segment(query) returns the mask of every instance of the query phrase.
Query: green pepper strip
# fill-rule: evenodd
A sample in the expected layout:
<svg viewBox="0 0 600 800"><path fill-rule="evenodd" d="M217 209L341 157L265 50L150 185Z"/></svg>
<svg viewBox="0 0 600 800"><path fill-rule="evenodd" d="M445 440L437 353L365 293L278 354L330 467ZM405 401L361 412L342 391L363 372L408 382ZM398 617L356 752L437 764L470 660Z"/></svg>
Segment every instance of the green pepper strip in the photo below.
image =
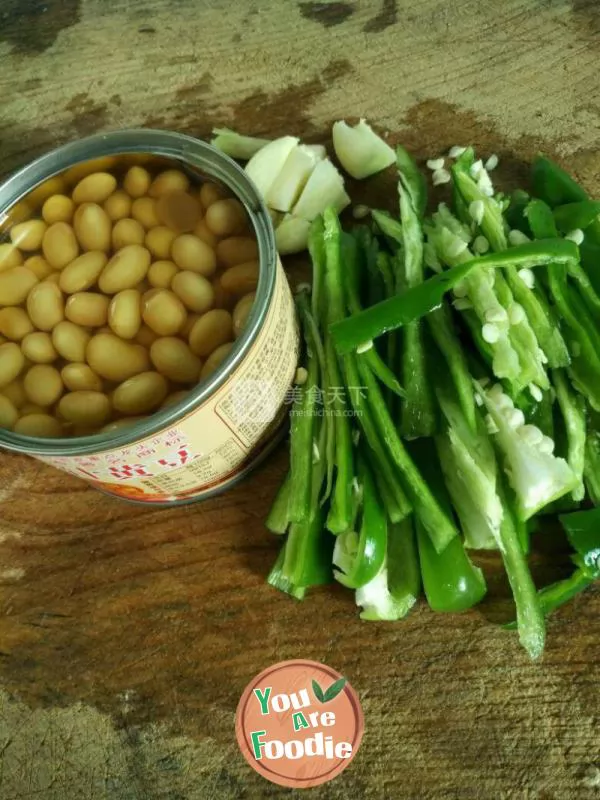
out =
<svg viewBox="0 0 600 800"><path fill-rule="evenodd" d="M588 414L588 429L585 448L585 461L584 474L587 491L592 503L597 506L600 506L600 419L596 413L592 412Z"/></svg>
<svg viewBox="0 0 600 800"><path fill-rule="evenodd" d="M404 490L393 461L384 442L379 434L374 416L370 405L362 393L361 378L359 374L357 357L353 354L342 359L345 376L345 381L357 420L363 432L377 467L375 473L378 484L385 483L389 493L394 499L394 505L385 505L388 515L392 521L400 521L413 510ZM380 494L385 498L385 493L380 487Z"/></svg>
<svg viewBox="0 0 600 800"><path fill-rule="evenodd" d="M416 319L405 327L402 343L402 376L406 394L401 409L401 431L403 436L410 439L431 436L435 433L437 424L435 403L428 370L424 336L425 332L420 320ZM396 286L398 292L423 284L423 239L422 220L427 201L424 177L411 157L402 147L397 147L398 190L403 241L403 269Z"/></svg>
<svg viewBox="0 0 600 800"><path fill-rule="evenodd" d="M512 265L519 268L543 266L555 263L568 265L578 260L577 246L572 241L561 239L551 239L532 242L514 247L509 250L477 257L432 277L402 295L385 300L353 316L332 325L330 329L337 352L342 355L351 352L361 345L426 315L439 306L445 294L473 271L483 267L502 268Z"/></svg>
<svg viewBox="0 0 600 800"><path fill-rule="evenodd" d="M532 182L534 190L534 194L543 199L552 207L564 204L589 200L587 192L567 173L551 160L539 154L534 160L532 167ZM587 228L586 235L600 245L600 223L596 220Z"/></svg>
<svg viewBox="0 0 600 800"><path fill-rule="evenodd" d="M534 660L543 653L545 638L545 629L544 616L540 607L535 585L530 572L518 528L514 521L513 514L503 494L501 482L498 483L498 491L503 502L504 514L499 536L499 545L505 568L515 602L520 642Z"/></svg>
<svg viewBox="0 0 600 800"><path fill-rule="evenodd" d="M559 516L559 518L576 553L570 558L576 567L575 571L567 578L545 587L538 592L538 600L543 613L547 615L570 600L579 593L584 590L600 577L600 509L581 511ZM515 623L509 623L506 628L515 628Z"/></svg>
<svg viewBox="0 0 600 800"><path fill-rule="evenodd" d="M445 612L457 612L465 610L477 604L487 592L486 583L482 571L471 562L460 536L455 537L441 554L436 552L421 523L417 521L416 534L423 584L428 603L433 610ZM411 453L429 486L431 486L444 512L451 516L452 510L450 499L432 440L421 440L411 444Z"/></svg>
<svg viewBox="0 0 600 800"><path fill-rule="evenodd" d="M403 239L402 224L392 216L389 212L380 210L372 209L371 214L373 219L382 233L396 245L403 245Z"/></svg>
<svg viewBox="0 0 600 800"><path fill-rule="evenodd" d="M585 493L583 478L585 456L586 426L585 402L582 396L571 391L565 375L562 371L556 370L552 375L556 396L564 422L567 438L567 462L579 479L579 484L572 492L572 498L576 501L583 500Z"/></svg>
<svg viewBox="0 0 600 800"><path fill-rule="evenodd" d="M426 319L434 341L444 357L452 378L458 397L461 408L472 430L476 429L476 415L472 379L464 352L456 335L449 310L445 304L429 314Z"/></svg>
<svg viewBox="0 0 600 800"><path fill-rule="evenodd" d="M600 202L588 200L559 205L553 209L553 216L558 229L563 233L568 233L575 229L580 229L584 230L597 219L600 214Z"/></svg>
<svg viewBox="0 0 600 800"><path fill-rule="evenodd" d="M290 438L290 456L291 490L289 500L288 512L290 522L302 522L308 520L310 513L311 480L313 455L313 444L316 396L318 388L318 363L316 354L308 351L307 371L308 375L306 382L299 392L299 396L294 402L291 413Z"/></svg>
<svg viewBox="0 0 600 800"><path fill-rule="evenodd" d="M434 495L416 467L403 445L377 383L368 369L359 363L360 376L366 390L368 406L372 412L374 421L382 441L402 481L404 488L415 513L422 522L432 540L436 550L441 553L458 532L451 517L443 511ZM358 422L363 424L360 417Z"/></svg>
<svg viewBox="0 0 600 800"><path fill-rule="evenodd" d="M290 522L289 515L289 500L291 492L291 473L288 471L277 493L265 522L265 526L273 533L278 534L285 534Z"/></svg>
<svg viewBox="0 0 600 800"><path fill-rule="evenodd" d="M359 289L359 274L358 253L355 239L351 235L342 233L342 252L346 277L346 291L347 305L351 314L359 314L362 310ZM364 361L383 384L400 396L404 396L405 392L392 371L380 356L374 346L359 355L359 359Z"/></svg>
<svg viewBox="0 0 600 800"><path fill-rule="evenodd" d="M378 573L386 560L387 538L387 520L378 496L373 476L369 467L363 458L358 458L358 480L362 490L362 514L357 551L350 570L345 573L334 571L335 578L347 588L356 589L370 582Z"/></svg>
<svg viewBox="0 0 600 800"><path fill-rule="evenodd" d="M346 414L347 405L341 391L343 384L339 366L330 336L325 333L325 348L329 378L332 386L337 388L336 392L331 404L334 413L335 437L335 455L336 475L331 505L327 521L328 528L335 533L343 532L350 527L352 500L352 478L354 474L350 422ZM334 210L330 208L324 212L324 236L326 260L326 271L325 275L327 315L328 325L343 320L346 315L343 291L343 277L341 261L341 231L338 219Z"/></svg>

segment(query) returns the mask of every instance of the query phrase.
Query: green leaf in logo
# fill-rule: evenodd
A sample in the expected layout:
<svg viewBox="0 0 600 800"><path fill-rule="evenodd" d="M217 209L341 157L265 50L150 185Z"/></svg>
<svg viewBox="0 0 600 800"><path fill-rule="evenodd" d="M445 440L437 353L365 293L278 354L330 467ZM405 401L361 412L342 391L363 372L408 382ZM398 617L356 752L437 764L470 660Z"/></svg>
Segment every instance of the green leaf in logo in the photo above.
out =
<svg viewBox="0 0 600 800"><path fill-rule="evenodd" d="M321 702L328 702L334 699L343 689L346 683L346 679L343 677L336 681L325 691L324 696L324 700Z"/></svg>
<svg viewBox="0 0 600 800"><path fill-rule="evenodd" d="M323 691L317 681L314 678L312 681L312 688L316 698L322 703L326 702L325 697Z"/></svg>

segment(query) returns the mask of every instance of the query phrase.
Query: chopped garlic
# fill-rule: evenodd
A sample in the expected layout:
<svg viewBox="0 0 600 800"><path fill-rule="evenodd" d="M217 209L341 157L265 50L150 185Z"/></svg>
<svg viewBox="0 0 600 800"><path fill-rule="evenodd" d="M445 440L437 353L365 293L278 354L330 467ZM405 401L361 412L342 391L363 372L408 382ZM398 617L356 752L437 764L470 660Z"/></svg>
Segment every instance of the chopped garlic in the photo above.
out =
<svg viewBox="0 0 600 800"><path fill-rule="evenodd" d="M438 158L436 159L431 159L427 160L426 165L431 171L436 171L444 167L445 159L443 158Z"/></svg>
<svg viewBox="0 0 600 800"><path fill-rule="evenodd" d="M300 386L306 383L308 376L307 370L303 367L299 367L296 371L294 381L295 384Z"/></svg>
<svg viewBox="0 0 600 800"><path fill-rule="evenodd" d="M459 158L466 150L466 147L460 146L454 145L456 146L451 147L448 153L448 157L455 159Z"/></svg>
<svg viewBox="0 0 600 800"><path fill-rule="evenodd" d="M523 232L517 229L511 229L508 234L508 239L510 243L514 246L527 243L531 241Z"/></svg>
<svg viewBox="0 0 600 800"><path fill-rule="evenodd" d="M361 119L357 125L351 127L344 121L335 122L332 129L333 144L336 155L344 169L353 177L359 179L368 177L395 163L396 157L394 150L375 133L365 120Z"/></svg>
<svg viewBox="0 0 600 800"><path fill-rule="evenodd" d="M508 311L509 321L511 325L517 325L525 321L526 317L525 311L521 305L517 303L512 303Z"/></svg>
<svg viewBox="0 0 600 800"><path fill-rule="evenodd" d="M523 268L518 271L519 276L523 282L529 289L533 289L535 285L535 278L534 274L532 270L528 268Z"/></svg>
<svg viewBox="0 0 600 800"><path fill-rule="evenodd" d="M481 254L485 254L489 249L489 243L486 237L482 235L478 235L475 239L473 243L473 248L476 253Z"/></svg>
<svg viewBox="0 0 600 800"><path fill-rule="evenodd" d="M373 344L372 340L363 343L356 348L356 352L359 354L366 352L372 348Z"/></svg>
<svg viewBox="0 0 600 800"><path fill-rule="evenodd" d="M445 169L441 168L436 170L433 174L432 179L433 185L435 186L448 183L451 181L451 175L449 171Z"/></svg>
<svg viewBox="0 0 600 800"><path fill-rule="evenodd" d="M485 321L489 323L506 323L508 320L508 315L506 311L503 307L498 305L485 311Z"/></svg>
<svg viewBox="0 0 600 800"><path fill-rule="evenodd" d="M533 383L528 386L531 395L534 400L538 402L541 402L543 398L543 394L540 388L535 384Z"/></svg>
<svg viewBox="0 0 600 800"><path fill-rule="evenodd" d="M477 183L478 187L482 193L491 198L494 194L494 190L492 182L486 170L482 169L479 174L477 179Z"/></svg>
<svg viewBox="0 0 600 800"><path fill-rule="evenodd" d="M365 205L360 204L355 206L352 211L353 218L358 220L366 218L370 212L370 208Z"/></svg>
<svg viewBox="0 0 600 800"><path fill-rule="evenodd" d="M496 154L492 154L487 160L485 164L485 168L487 171L491 171L497 167L499 162L499 158Z"/></svg>
<svg viewBox="0 0 600 800"><path fill-rule="evenodd" d="M320 459L320 454L318 446L316 441L314 439L312 445L313 460L313 464L319 463Z"/></svg>
<svg viewBox="0 0 600 800"><path fill-rule="evenodd" d="M484 202L481 200L475 200L470 203L468 209L470 217L478 224L480 224L483 218L485 210Z"/></svg>
<svg viewBox="0 0 600 800"><path fill-rule="evenodd" d="M584 240L584 232L580 229L574 229L565 235L565 239L572 241L578 246L582 244Z"/></svg>
<svg viewBox="0 0 600 800"><path fill-rule="evenodd" d="M480 158L472 164L469 171L471 176L476 179L478 178L483 168L483 164Z"/></svg>
<svg viewBox="0 0 600 800"><path fill-rule="evenodd" d="M489 323L485 323L482 327L482 338L488 343L492 344L496 343L499 339L500 334L498 329L495 324Z"/></svg>

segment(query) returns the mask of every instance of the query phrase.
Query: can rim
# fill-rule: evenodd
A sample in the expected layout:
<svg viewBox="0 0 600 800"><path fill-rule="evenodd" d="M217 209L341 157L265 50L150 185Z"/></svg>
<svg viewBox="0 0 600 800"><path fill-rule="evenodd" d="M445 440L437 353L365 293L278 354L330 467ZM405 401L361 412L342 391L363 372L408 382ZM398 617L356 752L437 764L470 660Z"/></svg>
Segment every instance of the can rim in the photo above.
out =
<svg viewBox="0 0 600 800"><path fill-rule="evenodd" d="M72 166L106 156L144 154L168 158L185 166L197 169L228 186L247 210L257 237L259 252L259 278L254 305L245 329L226 358L209 379L190 391L182 401L152 414L148 418L120 431L60 439L51 439L22 435L0 428L0 446L17 452L47 456L70 456L92 454L126 446L156 433L187 415L217 391L242 361L261 329L275 285L277 256L273 226L266 207L253 182L235 161L206 142L188 135L175 132L142 128L122 130L93 135L61 146L39 157L16 172L0 185L0 217L42 183Z"/></svg>

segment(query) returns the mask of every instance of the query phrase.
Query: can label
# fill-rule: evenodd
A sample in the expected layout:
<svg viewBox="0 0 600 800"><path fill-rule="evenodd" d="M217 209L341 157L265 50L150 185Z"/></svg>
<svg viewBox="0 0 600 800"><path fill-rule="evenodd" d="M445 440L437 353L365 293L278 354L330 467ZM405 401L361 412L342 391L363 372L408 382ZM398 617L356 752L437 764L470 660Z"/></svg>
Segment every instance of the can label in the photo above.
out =
<svg viewBox="0 0 600 800"><path fill-rule="evenodd" d="M269 443L283 415L282 408L297 367L299 342L292 295L282 266L278 262L273 293L262 327L242 361L215 392L201 404L166 428L127 446L86 455L70 456L35 456L40 460L84 479L103 490L120 497L151 503L161 503L198 498L223 486L246 469Z"/></svg>

